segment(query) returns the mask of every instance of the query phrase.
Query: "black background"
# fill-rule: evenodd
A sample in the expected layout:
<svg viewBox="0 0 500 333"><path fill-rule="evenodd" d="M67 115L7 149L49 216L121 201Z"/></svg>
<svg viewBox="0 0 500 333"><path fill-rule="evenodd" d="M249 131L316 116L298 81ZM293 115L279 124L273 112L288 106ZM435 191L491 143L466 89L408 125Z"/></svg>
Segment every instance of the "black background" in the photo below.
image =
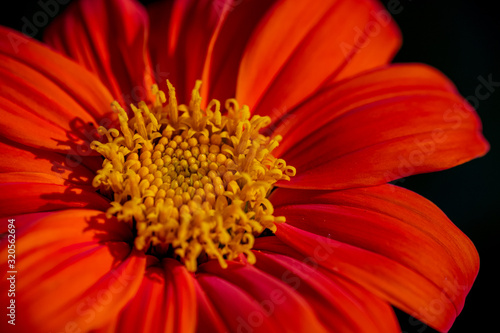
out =
<svg viewBox="0 0 500 333"><path fill-rule="evenodd" d="M490 152L484 157L452 169L431 174L414 176L404 179L396 184L415 191L437 204L475 244L481 257L481 269L475 284L467 299L464 309L452 328L450 333L475 332L491 332L498 331L497 319L500 308L497 270L499 250L500 190L500 151L498 147L500 143L500 88L488 98L480 101L477 110L483 122L485 136L492 146ZM453 81L463 96L474 96L479 83L478 76L486 78L491 75L493 81L500 82L500 16L496 8L496 2L457 0L434 1L384 0L384 4L399 4L393 17L400 27L403 35L403 45L394 62L419 62L431 65L439 69ZM42 8L36 1L11 1L3 4L0 14L0 24L22 30L26 20L30 21ZM403 332L431 333L435 331L415 321L406 314L398 312ZM43 29L39 28L35 37L40 38ZM65 6L60 6L57 13L63 12ZM68 1L58 0L63 3Z"/></svg>
<svg viewBox="0 0 500 333"><path fill-rule="evenodd" d="M500 89L478 104L477 111L483 123L485 137L491 143L491 150L486 156L449 170L425 175L413 176L398 184L413 190L437 204L463 232L469 236L477 247L481 260L481 268L475 284L466 301L464 309L452 328L450 333L475 332L499 332L497 320L500 307L496 301L499 296L498 282L500 202L500 178L497 173L500 169ZM422 62L438 68L450 78L464 97L475 96L479 76L487 78L490 74L495 82L500 82L500 14L494 2L482 1L400 1L403 10L393 17L403 32L403 45L394 62ZM435 332L430 329L422 330L422 326L412 324L407 315L400 315L400 321L405 332Z"/></svg>

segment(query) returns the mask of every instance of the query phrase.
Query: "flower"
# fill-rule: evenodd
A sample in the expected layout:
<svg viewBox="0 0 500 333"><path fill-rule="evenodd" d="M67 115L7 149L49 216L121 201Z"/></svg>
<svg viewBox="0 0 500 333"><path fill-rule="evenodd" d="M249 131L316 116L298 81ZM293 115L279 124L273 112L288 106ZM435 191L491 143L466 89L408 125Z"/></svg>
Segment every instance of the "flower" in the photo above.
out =
<svg viewBox="0 0 500 333"><path fill-rule="evenodd" d="M391 304L441 331L447 331L462 308L478 271L479 259L473 244L437 207L415 193L387 183L409 175L449 168L485 154L488 149L477 115L442 73L421 64L388 65L400 44L399 32L387 13L376 1L164 1L145 9L133 0L80 0L71 5L46 31L45 45L0 27L1 171L0 212L15 228L15 238L4 223L0 260L13 270L0 284L16 296L2 293L2 305L14 300L16 325L21 331L212 332L302 331L325 332L395 332L399 330ZM157 196L163 183L173 184L173 171L180 186L181 169L175 168L141 186L142 179L159 170L151 164L173 165L164 144L180 145L189 174L197 174L197 168L214 171L204 196L187 188L170 198ZM236 227L205 230L205 222L245 221L245 232L232 233ZM214 154L215 158L189 163L194 148ZM142 153L163 145L160 161ZM162 234L158 228L173 220L174 232ZM230 102L219 110L211 98ZM238 179L223 178L222 165ZM183 237L194 232L209 238ZM194 260L182 251L200 254ZM182 244L197 239L189 249ZM210 241L219 245L210 253ZM185 200L195 207L182 208ZM231 214L223 210L234 204ZM11 324L2 320L2 330ZM209 208L195 211L198 204ZM7 257L15 249L15 259ZM228 159L238 166L231 169ZM228 247L232 252L216 251Z"/></svg>

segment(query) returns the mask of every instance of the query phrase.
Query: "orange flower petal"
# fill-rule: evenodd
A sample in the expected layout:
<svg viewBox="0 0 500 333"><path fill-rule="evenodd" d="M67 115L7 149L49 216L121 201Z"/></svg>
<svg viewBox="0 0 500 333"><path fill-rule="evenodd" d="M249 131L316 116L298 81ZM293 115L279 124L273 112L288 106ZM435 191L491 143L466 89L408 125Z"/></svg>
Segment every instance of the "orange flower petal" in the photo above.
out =
<svg viewBox="0 0 500 333"><path fill-rule="evenodd" d="M229 268L222 269L217 261L210 261L199 267L200 273L205 272L218 277L197 278L213 301L216 307L223 313L224 319L233 332L239 327L244 327L264 332L280 332L294 330L298 331L327 332L315 314L313 309L302 296L286 284L279 280L261 271L250 265L244 265L229 261ZM225 294L224 290L228 290L228 295L233 294L233 298L220 295L216 297L211 288L216 288L220 294ZM226 316L228 312L233 312L238 309L236 318L231 319ZM207 278L211 281L210 288L205 288ZM228 282L239 288L231 291ZM241 304L243 300L248 304L246 310ZM227 281L225 284L216 278L221 278ZM230 309L222 310L222 306ZM262 327L268 323L270 327ZM279 305L273 306L278 301ZM220 304L224 300L224 305ZM291 312L294 316L290 317Z"/></svg>
<svg viewBox="0 0 500 333"><path fill-rule="evenodd" d="M304 254L317 257L319 264L340 275L359 284L417 318L440 330L448 329L462 308L465 298L473 283L479 267L478 255L472 243L459 229L455 227L439 209L427 200L410 191L389 185L374 187L331 192L284 190L276 191L272 198L276 206L276 214L286 216L288 223L278 226L278 237Z"/></svg>
<svg viewBox="0 0 500 333"><path fill-rule="evenodd" d="M24 178L25 182L20 182L24 179L15 180L15 177L11 177L11 183L0 183L0 215L6 217L19 214L25 214L35 212L41 212L66 209L71 208L84 208L95 209L105 211L109 208L109 202L107 199L95 192L93 188L78 187L51 183L44 177L39 174L32 174Z"/></svg>
<svg viewBox="0 0 500 333"><path fill-rule="evenodd" d="M456 311L453 304L439 288L439 287L416 272L396 262L371 252L304 231L287 224L278 226L277 236L286 243L295 248L307 256L313 256L317 250L335 253L335 255L329 256L321 253L321 258L327 258L320 264L328 269L354 281L374 294L388 301L413 315L412 311L418 311L415 316L430 325L439 329L448 329L456 316ZM434 306L433 300L437 301L435 310L429 308ZM439 316L434 312L439 310Z"/></svg>
<svg viewBox="0 0 500 333"><path fill-rule="evenodd" d="M3 83L0 93L2 116L0 120L0 128L2 135L12 140L33 147L43 147L53 150L66 152L77 147L80 152L83 141L88 141L88 137L94 128L96 120L102 118L104 114L110 110L109 104L111 100L109 93L101 84L98 79L81 67L43 45L19 33L0 26L0 79Z"/></svg>
<svg viewBox="0 0 500 333"><path fill-rule="evenodd" d="M226 325L223 319L221 314L214 305L214 303L204 289L196 279L195 281L195 286L197 297L197 319L198 323L196 328L196 332L200 333L209 332L229 332L229 329ZM197 277L200 278L200 275Z"/></svg>
<svg viewBox="0 0 500 333"><path fill-rule="evenodd" d="M121 241L112 241L114 226L110 226L109 234L104 235L103 231L113 221L105 221L101 213L85 210L71 210L54 214L46 214L32 223L26 224L21 220L37 218L33 215L17 217L15 224L19 221L27 227L21 232L23 236L16 238L16 267L19 271L16 283L16 305L19 310L19 317L24 319L16 321L16 327L22 331L60 331L80 329L86 331L101 325L103 321L117 314L123 306L135 293L141 281L145 265L144 255L134 254L129 245ZM8 242L4 238L1 243L2 264L6 264ZM0 283L3 289L8 287L9 280L3 279ZM6 292L1 302L8 302ZM96 230L90 226L101 226L102 230ZM6 320L0 324L5 328ZM33 256L40 259L33 261Z"/></svg>
<svg viewBox="0 0 500 333"><path fill-rule="evenodd" d="M310 304L325 327L335 328L335 332L377 332L384 333L401 331L391 307L386 303L372 294L352 284L343 284L338 282L339 278L331 279L320 273L315 265L304 257L298 260L287 255L273 254L266 254L256 251L257 262L256 267L288 284L300 294ZM279 304L273 304L278 308ZM353 290L358 291L357 295Z"/></svg>
<svg viewBox="0 0 500 333"><path fill-rule="evenodd" d="M76 160L72 159L72 156L63 156L54 152L37 149L33 149L29 147L16 144L11 142L7 143L0 141L0 156L3 156L0 160L0 173L42 173L56 177L53 183L64 185L74 184L90 186L93 178L96 175ZM6 182L25 182L15 178L9 179L4 178Z"/></svg>
<svg viewBox="0 0 500 333"><path fill-rule="evenodd" d="M150 95L150 88L154 81L147 47L148 29L148 19L146 11L138 2L129 0L113 0L109 1L93 0L82 0L72 4L46 29L44 38L45 42L60 52L68 56L92 72L96 74L112 93L113 99L109 100L107 105L115 99L123 105L127 105L148 99Z"/></svg>
<svg viewBox="0 0 500 333"><path fill-rule="evenodd" d="M278 126L274 127L275 133L283 135L285 139L276 153L297 168L297 176L278 186L308 188L337 189L381 184L410 175L449 168L485 154L489 147L481 134L481 123L475 112L456 91L451 82L434 69L421 65L399 65L363 74L335 85L302 105Z"/></svg>
<svg viewBox="0 0 500 333"><path fill-rule="evenodd" d="M165 284L163 271L157 267L149 267L146 271L145 275L136 294L124 307L118 316L104 326L97 330L97 332L124 332L128 330L139 333L144 332L163 332L165 323L163 316L165 310L164 305Z"/></svg>
<svg viewBox="0 0 500 333"><path fill-rule="evenodd" d="M399 31L379 2L368 0L362 1L330 0L313 2L309 1L279 1L257 28L248 44L240 67L236 97L243 103L248 104L255 113L271 116L273 120L285 113L325 84L388 63L400 45Z"/></svg>
<svg viewBox="0 0 500 333"><path fill-rule="evenodd" d="M95 119L99 119L109 111L109 105L112 98L109 92L102 84L98 78L77 64L49 48L43 44L18 32L5 27L0 27L0 56L2 60L0 63L2 68L24 79L27 85L22 91L26 100L31 99L30 90L25 89L31 89L37 92L36 85L46 81L41 77L42 82L33 82L35 78L28 75L34 71L36 76L44 76L55 90L52 99L64 98L65 100L70 96L77 105L74 109L68 110L61 109L61 114L71 114L82 118L89 114ZM41 112L41 107L46 105L40 105L35 111ZM62 94L69 96L58 96ZM43 89L43 86L38 88Z"/></svg>
<svg viewBox="0 0 500 333"><path fill-rule="evenodd" d="M11 215L11 217L16 219L15 224L17 237L23 237L27 234L33 233L38 230L31 240L32 247L36 247L40 243L43 248L48 248L47 242L52 242L54 246L63 243L55 241L61 236L48 230L44 229L44 224L38 221L43 221L50 220L51 225L67 233L69 237L78 236L82 234L82 230L70 223L59 218L55 219L50 218L54 216L66 216L73 213L77 216L83 216L85 221L87 227L91 226L92 230L100 230L106 232L99 235L99 240L103 242L110 241L119 241L132 242L134 238L130 228L113 218L108 219L104 219L105 214L100 211L81 209L72 209L58 212L44 212L19 215ZM89 241L95 238L95 234L90 232L84 232ZM0 233L7 233L7 224L0 225ZM44 230L43 237L39 237L40 230ZM30 258L34 257L33 253ZM37 253L42 249L40 248Z"/></svg>
<svg viewBox="0 0 500 333"><path fill-rule="evenodd" d="M202 91L203 103L207 103L208 98L206 92L210 84L204 76L204 71L209 71L208 67L213 49L213 44L216 39L222 23L231 7L232 0L220 0L216 1L210 0L187 0L189 1L163 2L156 3L148 7L148 11L151 21L151 34L150 45L153 62L157 65L157 76L161 87L166 88L165 80L167 75L169 80L175 86L178 100L183 103L188 101L196 80L204 79Z"/></svg>
<svg viewBox="0 0 500 333"><path fill-rule="evenodd" d="M179 83L184 81L183 76L177 70L176 64L172 61L175 56L175 52L171 51L171 45L175 45L179 37L180 22L183 15L173 16L173 9L174 5L181 8L178 1L159 1L153 3L146 7L147 12L149 19L149 35L148 46L152 63L155 67L155 75L156 81L160 89L167 91L166 79L173 83L174 87L183 89L184 84ZM179 91L177 89L176 92L177 99L182 103L187 100L187 91ZM179 97L181 92L183 94L180 100ZM183 62L181 62L178 66L183 66ZM177 8L176 12L181 10ZM200 65L194 67L200 68Z"/></svg>
<svg viewBox="0 0 500 333"><path fill-rule="evenodd" d="M196 297L192 274L186 270L185 266L181 264L177 261L172 259L164 259L163 266L165 272L167 284L165 297L166 301L165 305L166 309L165 319L166 327L166 332L194 332L197 322L192 319L196 317Z"/></svg>
<svg viewBox="0 0 500 333"><path fill-rule="evenodd" d="M206 274L201 274L196 278L205 293L212 302L214 307L218 314L229 328L228 332L237 332L238 330L242 332L249 331L257 333L269 332L273 333L283 332L287 326L282 326L280 330L279 324L275 322L273 317L266 317L263 309L255 299L248 292L234 284L219 277Z"/></svg>
<svg viewBox="0 0 500 333"><path fill-rule="evenodd" d="M0 173L0 183L36 183L43 184L64 185L68 182L64 179L55 174L49 174L37 172L8 172L6 173Z"/></svg>
<svg viewBox="0 0 500 333"><path fill-rule="evenodd" d="M227 16L223 22L214 44L211 54L210 61L206 66L206 70L203 77L203 83L202 91L207 91L206 98L216 98L221 101L235 97L239 69L241 60L244 54L246 46L254 31L269 9L274 5L276 1L263 0L241 1L236 0L223 2L215 0L212 3L215 10L222 15L226 9ZM245 104L249 101L240 101Z"/></svg>
<svg viewBox="0 0 500 333"><path fill-rule="evenodd" d="M135 332L139 333L158 332L194 332L196 324L196 299L194 283L194 279L184 266L172 259L166 259L163 263L163 267L152 266L147 268L146 273L136 294L126 305L117 317L97 331L99 332Z"/></svg>

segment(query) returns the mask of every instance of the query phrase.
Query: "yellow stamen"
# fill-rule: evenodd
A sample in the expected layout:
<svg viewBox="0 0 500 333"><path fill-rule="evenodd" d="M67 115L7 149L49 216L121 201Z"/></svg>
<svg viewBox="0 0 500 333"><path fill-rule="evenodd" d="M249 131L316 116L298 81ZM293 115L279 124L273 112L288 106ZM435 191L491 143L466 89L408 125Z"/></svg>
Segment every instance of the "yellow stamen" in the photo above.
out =
<svg viewBox="0 0 500 333"><path fill-rule="evenodd" d="M131 107L134 116L130 119L124 109L116 101L111 106L118 115L121 130L100 128L99 133L107 138L107 143L93 141L91 147L104 156L103 167L94 179L93 185L114 199L107 213L108 217L115 216L136 230L135 248L157 255L173 255L180 259L190 271L196 271L199 257L205 255L212 259L217 259L222 267L227 267L226 260L236 259L240 254L246 254L248 263L255 263L255 258L251 251L255 238L266 229L276 232L276 223L283 223L286 218L273 216L273 206L267 198L277 180L290 180L296 170L271 154L282 137L269 138L258 132L270 123L269 117L251 116L247 106L240 107L234 98L225 102L227 115L221 115L219 100L212 100L206 110L201 110L200 81L196 82L189 105L178 105L173 87L167 80L168 92L168 105L164 93L155 85L152 90L156 98L151 106L143 102Z"/></svg>

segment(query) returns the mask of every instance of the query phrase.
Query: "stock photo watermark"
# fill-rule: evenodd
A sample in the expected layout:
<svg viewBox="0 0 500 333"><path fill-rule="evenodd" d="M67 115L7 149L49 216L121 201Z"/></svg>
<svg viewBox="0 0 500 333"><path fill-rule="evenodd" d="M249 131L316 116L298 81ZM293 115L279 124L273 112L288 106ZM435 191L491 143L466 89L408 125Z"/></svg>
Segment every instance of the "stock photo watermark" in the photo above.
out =
<svg viewBox="0 0 500 333"><path fill-rule="evenodd" d="M22 24L21 31L24 35L33 38L52 21L52 19L56 17L66 5L70 3L73 0L40 0L36 3L40 9L31 15L21 17ZM7 37L15 53L19 52L19 46L28 42L24 39L18 37L16 33L10 32Z"/></svg>
<svg viewBox="0 0 500 333"><path fill-rule="evenodd" d="M109 272L104 278L103 286L81 301L74 307L74 316L73 320L66 322L64 326L59 329L59 331L50 333L82 333L87 332L99 315L105 313L107 308L108 308L116 297L120 297L137 277L137 273L135 274L126 271L127 268L119 267Z"/></svg>
<svg viewBox="0 0 500 333"><path fill-rule="evenodd" d="M421 308L416 312L410 315L408 319L408 323L413 327L420 326L417 330L418 333L423 333L428 327L426 324L419 321L416 317L425 315L428 318L435 318L442 315L446 310L446 304L453 302L468 289L466 285L461 285L458 280L454 280L453 282L446 278L443 282L443 288L440 293L439 297L431 300L427 306ZM406 333L404 330L402 333Z"/></svg>
<svg viewBox="0 0 500 333"><path fill-rule="evenodd" d="M220 18L228 13L232 11L244 1L245 0L232 0L234 1L228 0L216 0L212 2L212 4L213 8L217 14L219 18Z"/></svg>
<svg viewBox="0 0 500 333"><path fill-rule="evenodd" d="M310 271L315 271L319 268L319 264L327 260L332 256L335 251L336 247L328 242L319 241L317 246L314 249L312 255L305 258L294 266L292 270L286 270L281 276L281 281L294 290L298 289L304 281L310 277ZM255 310L249 313L245 318L238 316L237 320L238 322L237 333L253 333L255 329L261 326L267 318L271 317L279 305L283 304L287 301L286 290L281 288L276 288L270 292L269 297L259 302L260 310ZM329 234L327 239L331 239ZM301 273L299 278L298 272ZM303 263L306 267L302 266Z"/></svg>
<svg viewBox="0 0 500 333"><path fill-rule="evenodd" d="M370 44L370 41L380 35L384 28L388 26L393 20L392 16L400 14L404 9L402 1L396 0L391 0L387 2L387 8L371 12L372 19L365 24L363 28L357 26L353 28L355 35L352 42L343 42L339 44L339 46L344 56L347 60L351 60L355 55ZM407 0L408 2L412 0Z"/></svg>
<svg viewBox="0 0 500 333"><path fill-rule="evenodd" d="M47 26L54 17L59 14L61 10L61 6L67 5L72 0L39 0L37 3L40 8L40 10L34 13L31 17L24 16L20 19L23 23L21 30L24 34L28 36L33 37L42 29Z"/></svg>
<svg viewBox="0 0 500 333"><path fill-rule="evenodd" d="M424 164L427 158L436 152L439 145L444 143L448 140L448 136L443 128L434 128L428 138L420 140L415 138L414 143L416 148L405 155L398 155L399 164L396 173L390 171L385 173L385 178L387 182L391 182L392 184L404 182L404 178L414 174L416 168ZM480 106L480 102L488 99L500 86L500 81L494 81L492 73L485 77L481 75L477 77L479 83L474 90L474 95L470 95L464 98L464 101L471 105L474 109L478 110ZM444 110L442 118L445 123L452 124L451 129L456 130L462 126L464 120L472 116L471 111L463 109L463 105L457 103L451 108Z"/></svg>
<svg viewBox="0 0 500 333"><path fill-rule="evenodd" d="M7 294L9 301L7 308L7 321L9 325L16 326L16 282L17 278L16 257L16 234L15 219L8 219L7 246L7 269L6 273L7 275L8 287Z"/></svg>

